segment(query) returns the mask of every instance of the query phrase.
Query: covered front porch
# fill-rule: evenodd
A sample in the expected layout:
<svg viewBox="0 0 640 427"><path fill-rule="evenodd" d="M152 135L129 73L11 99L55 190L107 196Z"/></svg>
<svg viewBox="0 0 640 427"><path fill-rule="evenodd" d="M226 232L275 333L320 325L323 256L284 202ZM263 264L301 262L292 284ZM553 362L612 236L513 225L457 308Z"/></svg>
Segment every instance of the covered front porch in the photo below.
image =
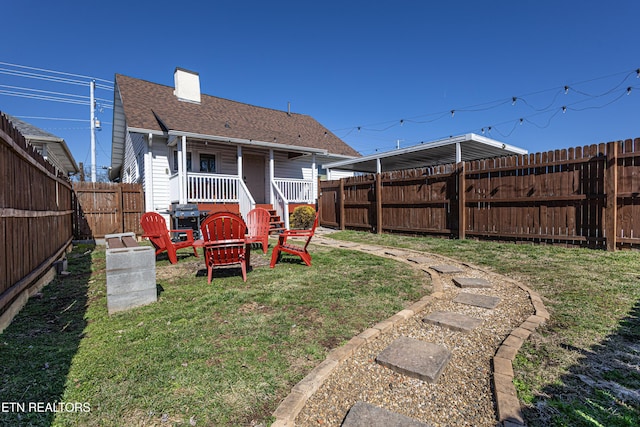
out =
<svg viewBox="0 0 640 427"><path fill-rule="evenodd" d="M236 141L230 141L225 144L181 135L168 144L173 150L172 172L169 177L169 194L171 203L224 204L237 205L240 213L244 216L257 205L270 204L289 229L289 204L316 204L317 196L317 172L316 155L323 153L306 150L293 152L289 146L285 152L282 147L265 147L263 143L249 143L241 144ZM235 149L235 157L231 151Z"/></svg>

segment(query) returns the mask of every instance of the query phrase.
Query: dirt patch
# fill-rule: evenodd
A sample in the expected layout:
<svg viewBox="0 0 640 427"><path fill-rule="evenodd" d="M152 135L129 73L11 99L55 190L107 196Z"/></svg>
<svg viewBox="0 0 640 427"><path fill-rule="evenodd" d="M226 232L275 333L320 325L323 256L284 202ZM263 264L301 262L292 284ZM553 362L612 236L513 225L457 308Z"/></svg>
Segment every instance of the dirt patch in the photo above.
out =
<svg viewBox="0 0 640 427"><path fill-rule="evenodd" d="M166 264L160 265L156 264L156 276L157 280L171 280L179 278L202 276L206 277L207 271L204 258L201 252L199 252L199 257L195 257L192 253L178 253L178 264ZM270 263L269 254L264 254L262 250L258 247L251 250L250 261L250 267L249 271L254 268L261 268L268 267ZM166 259L166 255L161 254L157 257L160 260ZM233 265L229 268L235 268Z"/></svg>

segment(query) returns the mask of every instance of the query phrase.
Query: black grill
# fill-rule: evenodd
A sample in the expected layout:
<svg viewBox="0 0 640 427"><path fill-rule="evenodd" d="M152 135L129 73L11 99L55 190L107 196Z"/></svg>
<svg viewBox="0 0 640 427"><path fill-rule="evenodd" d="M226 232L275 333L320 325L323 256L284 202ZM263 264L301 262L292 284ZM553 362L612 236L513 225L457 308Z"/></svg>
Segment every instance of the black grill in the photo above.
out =
<svg viewBox="0 0 640 427"><path fill-rule="evenodd" d="M173 229L190 229L194 230L194 238L198 239L200 235L200 229L201 219L205 216L207 212L198 210L198 204L171 204L170 214L173 224ZM175 233L174 238L185 239L187 235L184 233Z"/></svg>

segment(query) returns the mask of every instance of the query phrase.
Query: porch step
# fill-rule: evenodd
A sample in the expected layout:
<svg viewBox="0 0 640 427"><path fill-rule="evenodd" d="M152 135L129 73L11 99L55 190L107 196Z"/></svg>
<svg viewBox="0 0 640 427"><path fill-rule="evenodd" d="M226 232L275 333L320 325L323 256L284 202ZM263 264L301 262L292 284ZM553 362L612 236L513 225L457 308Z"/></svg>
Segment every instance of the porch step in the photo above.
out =
<svg viewBox="0 0 640 427"><path fill-rule="evenodd" d="M285 230L285 223L280 218L275 209L268 209L270 216L270 229L269 234L279 234Z"/></svg>

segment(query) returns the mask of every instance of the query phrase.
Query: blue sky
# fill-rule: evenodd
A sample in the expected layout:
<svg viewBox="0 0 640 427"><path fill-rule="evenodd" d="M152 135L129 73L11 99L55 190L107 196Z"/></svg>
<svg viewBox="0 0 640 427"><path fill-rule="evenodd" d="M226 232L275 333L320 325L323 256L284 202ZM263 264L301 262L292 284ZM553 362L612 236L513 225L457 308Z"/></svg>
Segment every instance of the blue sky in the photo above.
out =
<svg viewBox="0 0 640 427"><path fill-rule="evenodd" d="M13 64L112 81L116 73L172 86L175 66L199 72L202 93L276 109L309 114L364 155L470 132L478 133L535 152L640 137L640 46L637 28L640 6L638 0L600 1L406 1L209 1L115 1L99 3L73 0L61 2L23 0L3 3L3 31L5 38L0 57L0 109L66 139L77 162L90 163L89 106L10 96L5 92L24 92L23 88L89 97L88 85L73 85L16 76L2 70L41 72L7 65ZM97 116L103 127L97 135L97 166L110 165L112 111L107 102L99 104ZM112 92L98 89L96 97L112 101Z"/></svg>

